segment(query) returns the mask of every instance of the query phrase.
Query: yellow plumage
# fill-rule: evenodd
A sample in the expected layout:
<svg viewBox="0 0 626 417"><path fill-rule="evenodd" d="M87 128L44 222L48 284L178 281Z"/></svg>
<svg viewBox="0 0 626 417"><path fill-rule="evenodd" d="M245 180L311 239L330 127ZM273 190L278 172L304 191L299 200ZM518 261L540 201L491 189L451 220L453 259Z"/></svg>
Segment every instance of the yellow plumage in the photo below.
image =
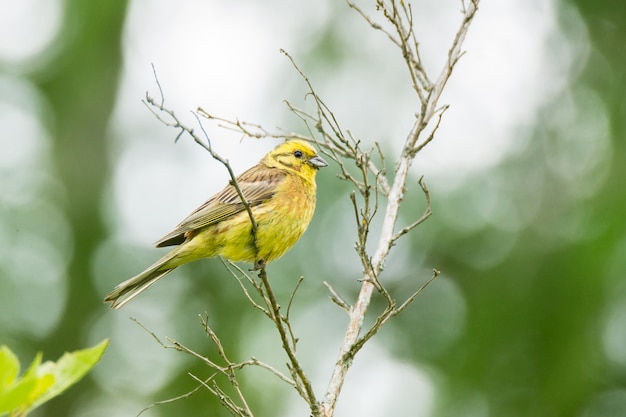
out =
<svg viewBox="0 0 626 417"><path fill-rule="evenodd" d="M254 262L256 269L278 258L291 248L307 229L314 212L316 200L315 176L318 169L327 165L311 146L304 141L292 140L283 143L267 154L260 162L237 177L237 183L250 207L257 226L256 236L253 232L249 215L234 187L229 185L198 208L185 219L171 232L157 242L156 247L179 245L140 274L121 283L105 297L105 302L111 302L111 308L120 308L157 281L178 266L198 259L221 256L230 260Z"/></svg>

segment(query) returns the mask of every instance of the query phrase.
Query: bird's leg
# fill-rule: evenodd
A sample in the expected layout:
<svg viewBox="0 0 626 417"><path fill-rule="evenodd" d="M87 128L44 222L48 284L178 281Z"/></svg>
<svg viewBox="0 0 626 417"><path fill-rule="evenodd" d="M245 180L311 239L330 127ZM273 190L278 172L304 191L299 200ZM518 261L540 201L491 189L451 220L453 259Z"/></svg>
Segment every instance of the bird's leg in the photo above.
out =
<svg viewBox="0 0 626 417"><path fill-rule="evenodd" d="M263 269L266 267L266 261L262 259L260 259L255 261L253 269L255 271Z"/></svg>

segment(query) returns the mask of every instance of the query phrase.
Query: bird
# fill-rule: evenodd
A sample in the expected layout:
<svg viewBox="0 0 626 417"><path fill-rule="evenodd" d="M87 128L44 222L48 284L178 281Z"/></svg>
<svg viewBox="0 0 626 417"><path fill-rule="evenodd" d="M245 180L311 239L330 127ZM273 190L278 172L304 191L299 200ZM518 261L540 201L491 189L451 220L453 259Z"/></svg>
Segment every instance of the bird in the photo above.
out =
<svg viewBox="0 0 626 417"><path fill-rule="evenodd" d="M315 179L317 171L328 164L307 141L300 140L287 140L265 155L259 163L239 175L235 180L246 202L242 201L232 181L221 191L211 197L176 226L174 230L157 241L155 247L177 246L144 271L116 286L103 300L114 309L119 309L179 266L196 260L220 256L234 262L253 262L255 270L265 268L266 264L281 257L296 243L306 230L313 216L316 203L316 184ZM256 225L254 229L246 204L249 208Z"/></svg>

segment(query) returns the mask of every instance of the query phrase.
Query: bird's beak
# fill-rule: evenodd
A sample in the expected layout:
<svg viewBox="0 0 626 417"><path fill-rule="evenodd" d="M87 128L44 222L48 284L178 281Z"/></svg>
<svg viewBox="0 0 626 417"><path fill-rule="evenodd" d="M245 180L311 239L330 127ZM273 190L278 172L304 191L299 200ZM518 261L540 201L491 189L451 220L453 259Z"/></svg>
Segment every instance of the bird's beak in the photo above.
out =
<svg viewBox="0 0 626 417"><path fill-rule="evenodd" d="M308 158L308 163L316 169L317 169L328 166L328 165L324 159L319 156L315 156L309 159Z"/></svg>

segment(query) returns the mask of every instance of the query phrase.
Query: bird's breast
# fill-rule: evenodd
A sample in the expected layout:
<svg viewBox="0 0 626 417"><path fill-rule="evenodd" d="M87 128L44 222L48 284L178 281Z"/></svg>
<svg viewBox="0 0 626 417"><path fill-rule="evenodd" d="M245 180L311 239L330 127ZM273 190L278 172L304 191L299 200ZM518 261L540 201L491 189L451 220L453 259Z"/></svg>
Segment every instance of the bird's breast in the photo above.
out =
<svg viewBox="0 0 626 417"><path fill-rule="evenodd" d="M257 247L259 254L259 259L263 259L268 262L281 256L296 243L306 230L312 218L315 207L315 185L296 176L289 177L279 185L273 197L267 202L255 207L254 215L258 225L257 236Z"/></svg>

